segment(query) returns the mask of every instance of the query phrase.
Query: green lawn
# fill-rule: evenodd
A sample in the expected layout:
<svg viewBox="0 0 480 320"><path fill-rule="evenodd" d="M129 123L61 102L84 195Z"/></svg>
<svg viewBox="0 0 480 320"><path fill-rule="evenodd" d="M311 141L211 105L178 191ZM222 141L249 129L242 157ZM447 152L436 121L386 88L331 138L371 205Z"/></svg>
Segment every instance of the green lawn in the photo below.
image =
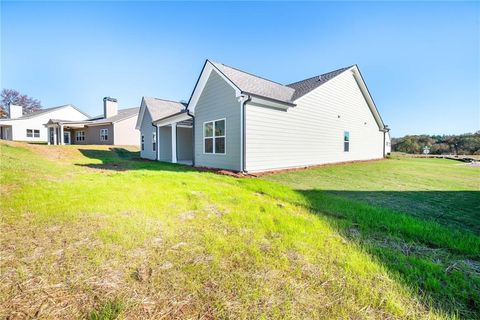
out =
<svg viewBox="0 0 480 320"><path fill-rule="evenodd" d="M92 146L46 146L0 142L1 219L0 224L0 318L80 318L97 319L128 318L327 318L475 318L480 316L480 240L477 221L480 169L440 160L418 159L391 160L294 172L257 179L239 179L196 171L184 166L139 160L134 150Z"/></svg>

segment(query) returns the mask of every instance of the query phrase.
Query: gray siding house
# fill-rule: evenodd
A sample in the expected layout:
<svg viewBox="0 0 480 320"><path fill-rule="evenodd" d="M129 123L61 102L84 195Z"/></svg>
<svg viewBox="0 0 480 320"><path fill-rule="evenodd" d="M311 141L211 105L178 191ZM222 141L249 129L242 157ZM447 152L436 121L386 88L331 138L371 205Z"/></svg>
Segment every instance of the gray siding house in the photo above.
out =
<svg viewBox="0 0 480 320"><path fill-rule="evenodd" d="M117 99L107 97L103 99L104 107L104 111L103 115L81 121L76 121L57 119L50 119L45 126L48 128L48 144L67 144L90 145L133 145L138 146L139 142L140 132L134 127L136 126L139 108L118 109Z"/></svg>
<svg viewBox="0 0 480 320"><path fill-rule="evenodd" d="M163 161L191 163L195 166L215 168L246 172L259 172L332 163L377 159L385 157L389 129L383 122L357 66L355 65L285 85L218 63L207 60L203 68L187 105L177 102L155 103L142 99L142 109L151 114L139 117L137 125L141 132L145 146L141 157ZM191 153L184 153L188 148Z"/></svg>

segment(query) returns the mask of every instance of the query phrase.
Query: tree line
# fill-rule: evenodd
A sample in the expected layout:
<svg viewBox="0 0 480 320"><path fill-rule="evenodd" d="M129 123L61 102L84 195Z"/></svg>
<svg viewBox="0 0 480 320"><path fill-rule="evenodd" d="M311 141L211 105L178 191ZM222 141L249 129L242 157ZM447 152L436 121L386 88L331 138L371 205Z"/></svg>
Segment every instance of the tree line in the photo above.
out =
<svg viewBox="0 0 480 320"><path fill-rule="evenodd" d="M11 89L3 89L0 94L0 118L6 118L8 115L8 108L10 104L18 105L23 107L23 114L27 114L33 112L41 110L42 108L41 102L37 99L30 97L25 94L21 94L19 91Z"/></svg>
<svg viewBox="0 0 480 320"><path fill-rule="evenodd" d="M409 135L399 138L392 138L392 151L403 152L413 154L419 154L423 153L424 148L427 147L430 154L443 154L466 155L480 155L480 131L473 133L468 133L456 135Z"/></svg>

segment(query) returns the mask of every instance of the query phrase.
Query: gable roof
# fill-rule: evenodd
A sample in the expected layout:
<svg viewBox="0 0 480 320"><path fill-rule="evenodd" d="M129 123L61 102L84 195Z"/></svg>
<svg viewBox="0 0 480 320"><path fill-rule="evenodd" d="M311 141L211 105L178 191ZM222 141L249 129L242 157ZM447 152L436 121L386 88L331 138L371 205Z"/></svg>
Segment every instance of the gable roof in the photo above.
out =
<svg viewBox="0 0 480 320"><path fill-rule="evenodd" d="M349 69L354 66L349 66L316 76L309 78L296 82L286 85L295 90L292 100L295 100L314 90L314 89L334 78L345 71Z"/></svg>
<svg viewBox="0 0 480 320"><path fill-rule="evenodd" d="M90 123L96 124L107 123L113 123L121 121L127 119L136 115L138 115L140 107L135 107L133 108L119 109L117 114L113 116L107 118L103 118L102 116L95 117L85 121L85 122Z"/></svg>
<svg viewBox="0 0 480 320"><path fill-rule="evenodd" d="M246 72L217 62L209 61L211 63L224 75L243 93L268 98L282 102L291 103L295 92L295 89L284 85Z"/></svg>
<svg viewBox="0 0 480 320"><path fill-rule="evenodd" d="M8 118L6 118L0 119L0 121L5 120L11 121L12 120L21 120L30 119L44 114L64 108L71 107L75 109L77 111L89 118L90 116L79 109L75 106L71 104L66 104L68 105L63 105L49 108L43 109L23 115L20 117L12 119Z"/></svg>
<svg viewBox="0 0 480 320"><path fill-rule="evenodd" d="M143 120L144 115L146 110L149 112L153 122L170 116L176 114L186 111L187 104L186 103L169 100L152 97L143 97L136 126L137 129L139 129Z"/></svg>

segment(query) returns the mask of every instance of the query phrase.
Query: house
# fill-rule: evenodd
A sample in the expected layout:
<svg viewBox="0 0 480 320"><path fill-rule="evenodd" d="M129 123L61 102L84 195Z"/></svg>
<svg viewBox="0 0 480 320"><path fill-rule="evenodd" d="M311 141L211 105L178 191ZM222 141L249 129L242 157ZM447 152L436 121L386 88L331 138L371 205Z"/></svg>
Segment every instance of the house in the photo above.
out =
<svg viewBox="0 0 480 320"><path fill-rule="evenodd" d="M140 137L140 133L135 127L137 120L139 108L118 109L118 103L116 99L108 97L103 98L104 110L103 115L92 118L76 121L60 118L52 118L45 124L49 131L49 144L76 144L85 145L89 144L108 145L139 145ZM64 137L60 140L58 137Z"/></svg>
<svg viewBox="0 0 480 320"><path fill-rule="evenodd" d="M71 104L59 106L41 110L23 115L23 110L22 106L15 105L11 104L9 107L9 118L4 119L0 119L0 139L18 141L41 142L48 142L48 131L45 125L51 118L58 118L65 119L69 121L82 121L89 118L89 116L72 105Z"/></svg>
<svg viewBox="0 0 480 320"><path fill-rule="evenodd" d="M144 139L145 147L156 149L155 160L178 162L180 149L191 148L191 159L181 159L196 166L216 168L247 172L267 171L324 164L384 158L386 151L386 135L389 129L383 122L358 67L354 65L285 85L218 63L206 60L186 108L181 103L174 103L176 108L168 109L159 103L154 107L157 113L155 117L140 116L138 126ZM142 157L153 159L155 155L149 150L142 153ZM180 128L192 131L192 135L178 133ZM149 108L144 98L140 112Z"/></svg>

